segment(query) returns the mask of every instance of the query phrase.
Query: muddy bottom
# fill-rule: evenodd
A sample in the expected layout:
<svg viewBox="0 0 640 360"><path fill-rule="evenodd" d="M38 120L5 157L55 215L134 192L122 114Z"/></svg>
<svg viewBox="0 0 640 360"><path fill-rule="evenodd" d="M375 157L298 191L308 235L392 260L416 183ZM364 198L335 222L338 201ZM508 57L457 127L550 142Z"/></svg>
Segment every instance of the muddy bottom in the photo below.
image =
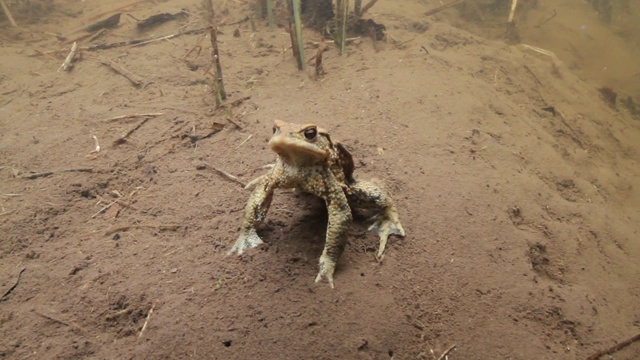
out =
<svg viewBox="0 0 640 360"><path fill-rule="evenodd" d="M190 30L206 27L200 1L149 2L123 8L118 25L88 38L82 30L119 5L113 2L76 2L60 0L38 25L23 23L18 31L2 18L0 22L0 279L0 359L182 359L445 359L506 359L584 359L640 332L640 245L637 232L640 215L638 149L640 130L638 119L608 105L594 85L581 79L567 65L521 47L485 39L421 14L438 4L407 1L377 3L366 15L386 27L387 39L354 38L343 57L330 42L323 56L324 76L316 77L312 63L321 36L309 29L305 34L308 69L299 72L290 50L290 36L280 27L242 20L252 14L247 5L232 1L216 4L220 57L228 99L219 107L212 92L210 41L206 32ZM355 160L355 177L382 181L398 206L407 237L391 237L382 262L375 258L378 241L366 216L357 217L348 231L349 241L335 272L335 289L315 281L327 225L326 211L317 199L286 190L276 192L269 214L257 231L266 243L239 257L225 255L237 237L249 194L241 185L264 173L276 157L267 145L274 119L320 125L349 149ZM139 31L137 21L160 13L176 14L187 14ZM75 39L81 54L71 71L59 70ZM615 360L640 358L640 342L614 353ZM156 39L173 34L178 35L137 45L105 46L135 39ZM238 183L214 169L236 176Z"/></svg>

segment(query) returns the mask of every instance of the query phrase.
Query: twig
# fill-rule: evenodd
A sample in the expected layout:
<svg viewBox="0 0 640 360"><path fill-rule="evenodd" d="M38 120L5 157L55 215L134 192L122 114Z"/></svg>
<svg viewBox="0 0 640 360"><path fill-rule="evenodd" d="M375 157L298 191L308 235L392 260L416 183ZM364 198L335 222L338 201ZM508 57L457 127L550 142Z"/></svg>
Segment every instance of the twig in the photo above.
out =
<svg viewBox="0 0 640 360"><path fill-rule="evenodd" d="M129 230L139 228L157 228L161 231L177 231L180 227L180 225L150 225L143 224L139 225L133 225L121 226L115 227L110 229L105 232L105 236L109 236L115 233L128 231Z"/></svg>
<svg viewBox="0 0 640 360"><path fill-rule="evenodd" d="M92 34L91 35L88 39L88 42L92 42L96 39L102 35L106 32L106 29L100 29L100 30Z"/></svg>
<svg viewBox="0 0 640 360"><path fill-rule="evenodd" d="M537 25L534 27L538 28L545 24L549 21L553 19L557 14L557 12L554 8L553 13L553 14L549 17L541 22Z"/></svg>
<svg viewBox="0 0 640 360"><path fill-rule="evenodd" d="M101 59L97 59L100 63L111 68L112 70L121 75L131 82L135 87L141 87L144 83L143 79L122 66L111 61L103 60Z"/></svg>
<svg viewBox="0 0 640 360"><path fill-rule="evenodd" d="M245 140L236 147L236 150L246 143L246 142L252 138L253 134L250 134Z"/></svg>
<svg viewBox="0 0 640 360"><path fill-rule="evenodd" d="M117 202L118 202L119 199L116 199L107 205L103 207L97 212L90 217L93 218L94 218L100 214L108 209Z"/></svg>
<svg viewBox="0 0 640 360"><path fill-rule="evenodd" d="M150 43L174 38L179 36L186 35L197 34L205 31L208 28L198 28L163 36L154 38L138 39L127 41L105 44L100 44L87 47L81 47L80 50L87 51L91 51L102 50L125 46L140 46L145 45Z"/></svg>
<svg viewBox="0 0 640 360"><path fill-rule="evenodd" d="M93 172L93 168L67 168L69 169L65 169L58 171L61 172Z"/></svg>
<svg viewBox="0 0 640 360"><path fill-rule="evenodd" d="M548 50L544 49L534 46L525 44L520 44L524 47L547 56L554 58L556 58L555 54L552 52Z"/></svg>
<svg viewBox="0 0 640 360"><path fill-rule="evenodd" d="M17 287L21 278L22 273L26 270L26 268L22 268L19 273L15 283L14 284L14 285L9 288L0 298L0 302L6 300L7 296Z"/></svg>
<svg viewBox="0 0 640 360"><path fill-rule="evenodd" d="M5 14L9 20L13 27L18 27L17 23L15 21L4 0L0 0L0 3L3 9Z"/></svg>
<svg viewBox="0 0 640 360"><path fill-rule="evenodd" d="M232 107L236 107L240 105L245 101L250 99L252 97L250 96L246 96L235 100L232 102L219 105L218 108Z"/></svg>
<svg viewBox="0 0 640 360"><path fill-rule="evenodd" d="M99 18L105 15L122 10L129 7L136 5L143 2L150 1L148 0L138 0L127 4L108 11L103 12L93 16L91 18L87 19L87 21L91 21Z"/></svg>
<svg viewBox="0 0 640 360"><path fill-rule="evenodd" d="M55 171L50 171L35 173L20 176L20 178L27 179L36 179L42 177L47 177L52 175L57 172L91 172L94 170L91 168L68 168L70 169L66 169Z"/></svg>
<svg viewBox="0 0 640 360"><path fill-rule="evenodd" d="M123 143L126 142L128 137L134 132L144 125L150 118L148 117L144 119L138 124L130 130L120 138L114 141L113 145L118 145Z"/></svg>
<svg viewBox="0 0 640 360"><path fill-rule="evenodd" d="M47 177L52 175L55 173L52 171L48 171L46 172L34 173L20 176L21 178L26 179L36 179L42 177Z"/></svg>
<svg viewBox="0 0 640 360"><path fill-rule="evenodd" d="M148 325L150 318L152 314L157 301L153 303L148 313L142 328L138 336L138 338L141 338Z"/></svg>
<svg viewBox="0 0 640 360"><path fill-rule="evenodd" d="M58 73L62 70L69 71L73 68L71 63L77 52L77 42L74 42L69 53L60 67L59 66Z"/></svg>
<svg viewBox="0 0 640 360"><path fill-rule="evenodd" d="M570 126L565 117L560 110L556 109L556 114L560 115L560 119L563 124L567 128L571 131L570 137L583 149L587 149L587 148L583 142L578 138L578 131L574 130L572 126Z"/></svg>
<svg viewBox="0 0 640 360"><path fill-rule="evenodd" d="M121 316L126 315L127 315L133 311L133 309L131 308L126 308L128 309L124 309L112 314L106 316L105 319L105 320L110 321L114 320Z"/></svg>
<svg viewBox="0 0 640 360"><path fill-rule="evenodd" d="M207 9L208 19L208 27L210 34L210 39L212 47L212 58L215 68L215 74L214 84L215 84L217 100L220 100L216 103L220 104L222 100L226 100L226 92L224 86L222 70L221 66L218 46L217 41L217 30L213 23L214 14L213 9L213 5L212 0L206 0L205 5Z"/></svg>
<svg viewBox="0 0 640 360"><path fill-rule="evenodd" d="M113 117L105 120L103 121L110 122L121 120L134 118L145 117L155 117L160 116L165 114L163 113L142 113L138 114L134 114L124 115Z"/></svg>
<svg viewBox="0 0 640 360"><path fill-rule="evenodd" d="M447 349L439 356L437 360L441 360L445 358L449 352L455 348L457 346L454 344Z"/></svg>
<svg viewBox="0 0 640 360"><path fill-rule="evenodd" d="M364 6L363 5L362 9L360 13L360 16L367 12L367 11L375 5L378 0L372 0Z"/></svg>
<svg viewBox="0 0 640 360"><path fill-rule="evenodd" d="M215 171L224 177L240 185L244 188L247 185L237 178L237 177L226 172L213 166L207 162L203 161L202 162L203 164L207 166L207 168L211 169Z"/></svg>
<svg viewBox="0 0 640 360"><path fill-rule="evenodd" d="M514 20L513 19L517 5L517 0L512 0L511 8L510 11L508 19L508 23L510 23Z"/></svg>
<svg viewBox="0 0 640 360"><path fill-rule="evenodd" d="M446 4L445 4L436 8L431 10L424 13L424 16L429 16L437 13L441 11L454 6L466 0L456 0Z"/></svg>
<svg viewBox="0 0 640 360"><path fill-rule="evenodd" d="M150 43L167 39L171 39L179 36L186 35L197 34L203 32L209 28L197 28L199 29L194 29L155 38L135 39L133 40L111 43L94 45L86 47L81 47L77 50L84 51L94 51L103 50L126 46L140 46L145 45ZM29 56L38 56L56 54L60 52L60 50L55 50L43 52L38 50L34 50L36 53Z"/></svg>
<svg viewBox="0 0 640 360"><path fill-rule="evenodd" d="M618 351L636 341L640 340L640 333L639 333L634 336L616 344L613 346L604 350L598 352L588 357L587 360L596 360L602 356L614 353Z"/></svg>
<svg viewBox="0 0 640 360"><path fill-rule="evenodd" d="M58 323L71 327L75 328L81 331L82 332L86 331L85 330L77 324L75 322L71 321L68 322L46 314L42 313L37 310L34 310L35 313L43 317Z"/></svg>
<svg viewBox="0 0 640 360"><path fill-rule="evenodd" d="M524 68L529 72L539 85L543 86L542 82L538 79L538 78L533 72L527 65L524 65Z"/></svg>

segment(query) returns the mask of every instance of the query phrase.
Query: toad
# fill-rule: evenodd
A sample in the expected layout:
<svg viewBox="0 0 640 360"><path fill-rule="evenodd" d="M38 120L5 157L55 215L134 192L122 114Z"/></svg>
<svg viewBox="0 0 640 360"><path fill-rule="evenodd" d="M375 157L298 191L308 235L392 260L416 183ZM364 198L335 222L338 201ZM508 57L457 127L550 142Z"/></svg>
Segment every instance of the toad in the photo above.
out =
<svg viewBox="0 0 640 360"><path fill-rule="evenodd" d="M244 212L244 217L238 239L228 253L241 255L245 250L255 247L263 243L256 231L256 226L265 219L276 188L291 188L315 195L323 199L328 209L328 223L324 249L319 261L319 272L315 280L317 282L326 278L330 286L334 287L333 276L336 264L346 245L348 227L352 219L351 205L358 208L374 208L380 212L372 218L373 222L369 229L378 233L380 239L377 256L380 260L384 253L388 238L391 234L404 236L405 232L399 220L397 211L390 196L374 181L357 180L353 177L354 163L351 155L341 143L332 140L327 131L313 124L299 125L276 120L273 129L273 134L268 145L277 155L276 162L271 167L270 172L255 179L248 184L246 188L253 188Z"/></svg>

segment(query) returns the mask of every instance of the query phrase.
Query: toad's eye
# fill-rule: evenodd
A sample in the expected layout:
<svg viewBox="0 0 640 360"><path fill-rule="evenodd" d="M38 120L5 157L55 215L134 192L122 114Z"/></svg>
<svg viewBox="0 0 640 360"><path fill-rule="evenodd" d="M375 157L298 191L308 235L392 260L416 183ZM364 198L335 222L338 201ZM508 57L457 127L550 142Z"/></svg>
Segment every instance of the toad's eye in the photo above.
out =
<svg viewBox="0 0 640 360"><path fill-rule="evenodd" d="M310 127L312 128L309 128L304 131L304 135L307 140L312 141L316 139L317 135L317 129L314 127Z"/></svg>
<svg viewBox="0 0 640 360"><path fill-rule="evenodd" d="M277 127L275 126L274 125L272 131L273 129L273 133L274 135L277 131Z"/></svg>

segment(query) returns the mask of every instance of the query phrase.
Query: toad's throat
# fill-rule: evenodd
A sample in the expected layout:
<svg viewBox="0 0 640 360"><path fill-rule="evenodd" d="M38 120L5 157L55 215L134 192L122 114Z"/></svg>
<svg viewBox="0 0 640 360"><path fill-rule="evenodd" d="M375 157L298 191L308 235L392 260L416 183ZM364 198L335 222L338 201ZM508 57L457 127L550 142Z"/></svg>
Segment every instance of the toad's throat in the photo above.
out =
<svg viewBox="0 0 640 360"><path fill-rule="evenodd" d="M329 154L328 150L319 148L313 144L297 141L289 141L281 139L277 139L273 138L269 143L270 148L285 162L291 164L308 165L312 165L327 158Z"/></svg>

